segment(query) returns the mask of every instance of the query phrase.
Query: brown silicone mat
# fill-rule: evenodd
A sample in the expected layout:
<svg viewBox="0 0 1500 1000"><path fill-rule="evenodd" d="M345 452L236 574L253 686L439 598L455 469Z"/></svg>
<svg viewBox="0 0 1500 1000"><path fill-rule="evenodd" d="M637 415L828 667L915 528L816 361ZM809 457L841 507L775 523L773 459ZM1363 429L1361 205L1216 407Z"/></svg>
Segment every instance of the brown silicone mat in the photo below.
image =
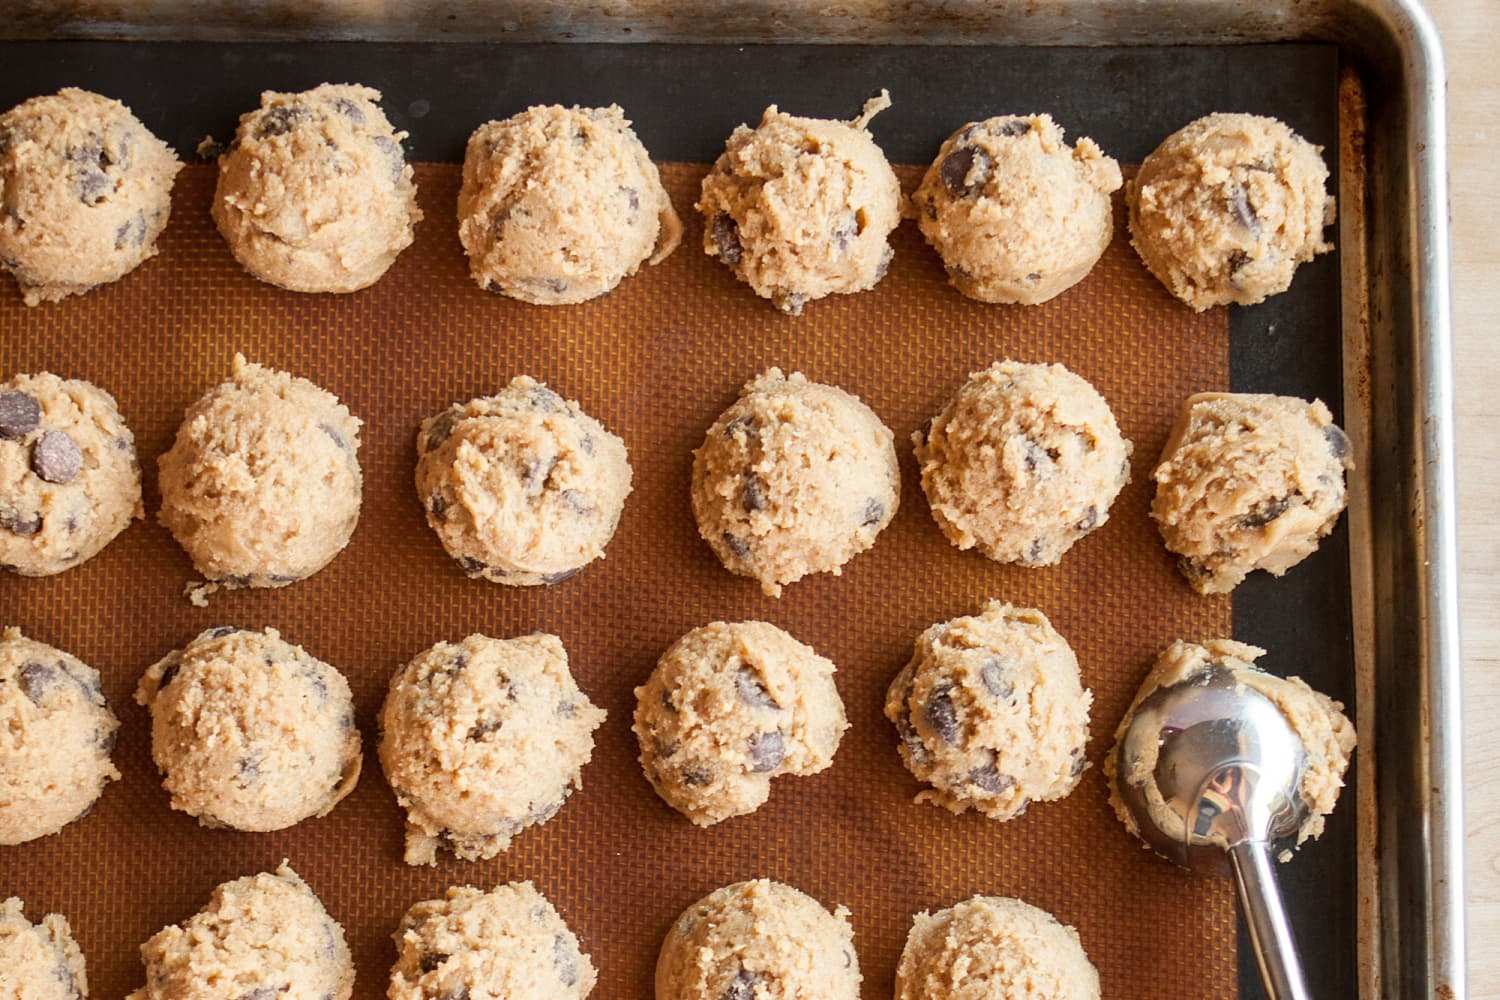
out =
<svg viewBox="0 0 1500 1000"><path fill-rule="evenodd" d="M181 596L192 568L154 519L136 524L89 564L48 580L0 575L0 620L96 665L123 726L115 760L123 774L87 818L36 844L0 849L0 893L22 896L33 919L54 909L68 916L86 953L94 996L119 997L142 983L136 947L162 925L190 917L217 882L291 861L346 929L358 965L357 997L383 997L394 952L388 936L405 908L454 884L531 879L560 909L601 971L596 997L647 997L660 938L680 910L718 885L768 875L851 910L867 997L887 997L912 913L980 893L1020 896L1077 926L1109 997L1232 995L1236 978L1235 916L1228 883L1189 876L1142 850L1112 818L1099 765L1120 715L1155 653L1173 638L1229 633L1230 602L1196 597L1177 575L1148 518L1149 472L1180 402L1193 391L1229 387L1228 313L1193 314L1174 303L1137 261L1122 230L1088 280L1040 308L983 306L958 296L910 223L898 229L892 272L873 292L811 303L801 318L783 317L700 251L701 222L689 214L683 249L600 300L576 307L535 308L482 292L469 280L452 221L459 171L453 164L417 167L424 220L413 245L378 285L350 296L303 296L256 283L238 268L207 217L214 168L194 164L182 172L161 254L123 281L62 305L27 310L9 281L0 290L0 372L47 370L93 381L114 393L139 440L150 515L156 513L155 460L169 445L185 406L227 373L234 351L308 378L339 395L363 421L363 515L350 547L318 576L280 591L223 593L199 610ZM561 635L580 685L609 712L581 790L547 825L527 831L496 861L415 869L401 863L402 817L374 759L375 718L391 672L429 644L477 631L505 637L540 629ZM130 697L145 667L209 625L273 626L349 676L367 749L360 787L328 817L271 835L207 830L169 807L149 758L147 714ZM686 497L692 449L746 379L772 364L857 392L896 432L903 467L901 508L890 528L840 576L809 577L775 600L722 569L697 534ZM1095 698L1089 770L1074 795L1003 824L920 805L881 709L885 689L926 624L973 611L990 596L1043 609L1075 649ZM520 372L545 380L626 439L636 483L607 559L548 591L467 581L427 529L411 483L417 423L449 402L491 392ZM1052 568L1028 571L957 551L937 531L918 485L908 439L970 372L1002 357L1063 362L1102 391L1134 446L1133 477L1104 526ZM635 763L632 690L675 636L708 620L770 619L834 660L851 725L832 768L813 778L779 778L761 811L702 831L656 798ZM704 167L671 163L662 169L676 205L689 212Z"/></svg>

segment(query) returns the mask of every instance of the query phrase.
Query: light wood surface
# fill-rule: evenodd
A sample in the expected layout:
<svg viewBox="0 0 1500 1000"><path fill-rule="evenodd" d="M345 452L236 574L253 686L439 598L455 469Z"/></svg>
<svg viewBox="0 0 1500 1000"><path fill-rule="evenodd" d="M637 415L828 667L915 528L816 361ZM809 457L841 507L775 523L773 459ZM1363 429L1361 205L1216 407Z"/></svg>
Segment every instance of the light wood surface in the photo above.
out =
<svg viewBox="0 0 1500 1000"><path fill-rule="evenodd" d="M1428 6L1442 34L1449 71L1450 174L1453 232L1461 589L1463 634L1469 969L1470 997L1500 999L1500 783L1485 780L1500 769L1500 436L1495 419L1500 412L1500 242L1494 231L1500 220L1500 62L1495 56L1494 39L1500 35L1500 4L1494 0L1429 0Z"/></svg>

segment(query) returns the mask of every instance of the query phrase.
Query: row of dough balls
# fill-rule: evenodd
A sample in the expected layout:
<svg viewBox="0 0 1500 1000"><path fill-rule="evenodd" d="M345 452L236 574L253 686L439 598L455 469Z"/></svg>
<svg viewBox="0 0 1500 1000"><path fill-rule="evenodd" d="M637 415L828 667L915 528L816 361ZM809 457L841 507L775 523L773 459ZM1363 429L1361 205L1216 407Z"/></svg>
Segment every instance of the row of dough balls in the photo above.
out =
<svg viewBox="0 0 1500 1000"><path fill-rule="evenodd" d="M463 860L489 859L508 849L517 833L554 817L577 787L606 714L577 687L560 638L540 633L504 641L474 634L457 643L439 642L396 671L380 714L379 756L386 778L407 816L404 857L408 864L435 864L441 847ZM152 755L173 805L210 827L271 832L329 812L356 785L363 757L350 688L342 673L267 629L260 633L227 626L207 630L145 671L134 697L150 711ZM889 685L884 711L896 731L901 760L926 787L916 798L961 813L971 808L1001 822L1072 793L1085 769L1092 695L1082 684L1076 655L1041 612L991 601L979 613L936 624L918 636L912 658ZM753 812L768 800L773 777L818 774L830 766L849 723L830 661L769 622L702 625L675 641L636 693L634 725L644 775L664 801L700 827ZM110 760L119 723L103 699L96 670L11 628L0 642L0 724L15 735L0 750L0 844L17 844L45 836L87 813L117 771ZM1315 836L1336 800L1354 736L1338 705L1297 679L1281 680L1254 668L1262 650L1225 640L1170 646L1151 675L1188 676L1215 666L1229 669L1282 705L1309 751L1302 789L1313 814L1301 837Z"/></svg>
<svg viewBox="0 0 1500 1000"><path fill-rule="evenodd" d="M360 423L336 397L306 380L236 358L231 376L188 409L172 448L160 458L161 519L209 583L191 588L199 603L216 587L280 587L307 577L329 563L352 537L361 506ZM901 491L894 435L868 406L844 390L772 368L753 379L709 429L692 465L691 499L700 534L728 570L756 579L771 596L810 573L833 572L869 546L896 515ZM415 484L428 524L469 576L510 585L554 585L603 555L631 490L632 472L623 440L555 391L523 375L495 395L453 405L421 423ZM1131 449L1107 403L1087 381L1062 366L1003 361L973 374L913 442L924 489L938 527L957 547L1025 567L1054 565L1079 539L1107 523L1111 505L1129 479ZM1273 395L1206 393L1189 398L1156 468L1152 514L1188 580L1202 593L1228 592L1256 568L1280 575L1314 551L1346 506L1350 443L1321 402ZM54 574L87 560L143 512L135 445L112 397L91 384L46 374L16 376L0 387L0 566L28 575Z"/></svg>
<svg viewBox="0 0 1500 1000"><path fill-rule="evenodd" d="M141 946L147 982L126 1000L177 1000L200 996L302 1000L349 1000L356 975L344 932L309 886L285 862L276 870L232 880L216 887L205 907L181 925L169 925ZM829 911L810 896L788 885L762 878L723 886L686 908L666 933L655 969L655 1000L750 1000L764 996L858 1000L862 978L846 907ZM406 912L393 935L398 955L386 991L390 1000L495 997L510 1000L583 1000L597 985L596 968L557 909L528 881L505 884L487 892L468 886L451 886L443 898L418 902ZM1099 1000L1100 982L1075 930L1039 908L1009 897L975 896L946 909L915 914L896 972L895 1000L945 1000L963 989L1010 1000ZM26 919L19 898L0 903L0 965L21 996L37 1000L75 1000L89 995L84 959L65 917L51 913L35 926Z"/></svg>
<svg viewBox="0 0 1500 1000"><path fill-rule="evenodd" d="M959 291L980 301L1033 304L1046 301L1084 278L1113 238L1111 194L1123 185L1119 165L1087 137L1070 146L1048 114L1006 115L966 124L947 139L909 201L867 125L890 101L884 92L851 121L796 117L769 106L757 127L738 126L703 183L696 207L705 219L704 250L788 314L799 314L807 300L871 289L887 272L893 253L888 237L904 215L914 216ZM468 140L458 205L459 236L480 287L535 304L577 303L605 294L645 262L658 263L677 247L683 230L654 164L617 105L604 108L541 106L480 126ZM265 92L221 154L212 215L238 261L256 278L298 292L350 292L377 281L411 241L421 215L401 141L378 104L380 92L363 86L326 84L302 93ZM1273 117L1220 113L1200 118L1169 137L1147 158L1128 193L1131 240L1149 269L1180 299L1197 310L1232 302L1252 304L1289 287L1297 265L1331 249L1321 234L1335 214L1321 151ZM69 89L20 104L0 118L0 260L21 285L28 305L58 299L118 279L150 256L168 219L178 158L120 103L85 90Z"/></svg>

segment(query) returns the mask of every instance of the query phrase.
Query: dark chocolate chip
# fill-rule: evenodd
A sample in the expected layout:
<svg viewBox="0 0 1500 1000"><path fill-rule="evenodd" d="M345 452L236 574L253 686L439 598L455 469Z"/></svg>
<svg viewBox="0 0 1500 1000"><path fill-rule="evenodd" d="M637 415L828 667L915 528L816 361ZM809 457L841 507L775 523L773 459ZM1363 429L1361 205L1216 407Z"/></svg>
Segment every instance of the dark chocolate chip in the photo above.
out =
<svg viewBox="0 0 1500 1000"><path fill-rule="evenodd" d="M1260 238L1260 225L1258 217L1249 201L1248 195L1243 186L1236 184L1231 191L1228 200L1229 209L1237 224L1248 232L1255 238Z"/></svg>
<svg viewBox="0 0 1500 1000"><path fill-rule="evenodd" d="M1031 272L1026 275L1026 280L1033 282L1039 281L1041 278L1041 272Z"/></svg>
<svg viewBox="0 0 1500 1000"><path fill-rule="evenodd" d="M1087 509L1084 515L1076 524L1076 530L1083 532L1088 532L1093 530L1097 526L1099 519L1099 512L1096 505L1091 504Z"/></svg>
<svg viewBox="0 0 1500 1000"><path fill-rule="evenodd" d="M175 678L180 670L181 664L180 659L175 659L165 667L159 679L157 687L158 691L165 689Z"/></svg>
<svg viewBox="0 0 1500 1000"><path fill-rule="evenodd" d="M576 949L569 940L560 934L554 937L554 961L559 979L564 986L570 987L576 984L578 980L577 957Z"/></svg>
<svg viewBox="0 0 1500 1000"><path fill-rule="evenodd" d="M639 211L639 193L636 188L627 186L622 186L618 189L626 198L628 202L630 211L633 213Z"/></svg>
<svg viewBox="0 0 1500 1000"><path fill-rule="evenodd" d="M209 630L204 634L204 638L211 639L221 638L242 631L238 627L232 626L220 626Z"/></svg>
<svg viewBox="0 0 1500 1000"><path fill-rule="evenodd" d="M336 112L347 118L356 126L365 125L366 117L362 108L355 102L345 97L336 97L333 102Z"/></svg>
<svg viewBox="0 0 1500 1000"><path fill-rule="evenodd" d="M539 385L532 388L530 393L531 403L535 408L548 412L560 412L566 408L566 403L562 396L546 386Z"/></svg>
<svg viewBox="0 0 1500 1000"><path fill-rule="evenodd" d="M845 216L838 226L832 231L832 238L837 244L840 251L846 251L850 241L860 233L862 229L855 214L850 214Z"/></svg>
<svg viewBox="0 0 1500 1000"><path fill-rule="evenodd" d="M490 568L480 560L467 556L460 556L455 559L466 572L473 574L487 572Z"/></svg>
<svg viewBox="0 0 1500 1000"><path fill-rule="evenodd" d="M770 693L758 674L751 667L742 666L736 671L735 684L736 691L741 700L752 707L779 710L781 706Z"/></svg>
<svg viewBox="0 0 1500 1000"><path fill-rule="evenodd" d="M435 952L429 952L421 955L419 962L419 968L422 973L429 973L434 971L438 968L451 957L449 953Z"/></svg>
<svg viewBox="0 0 1500 1000"><path fill-rule="evenodd" d="M1023 461L1026 471L1030 472L1035 471L1045 463L1050 463L1051 457L1047 449L1042 448L1038 443L1026 438L1023 443L1023 448L1025 453Z"/></svg>
<svg viewBox="0 0 1500 1000"><path fill-rule="evenodd" d="M923 765L928 762L930 755L927 747L911 723L910 712L905 706L910 696L909 689L902 700L903 707L895 723L900 738L914 764Z"/></svg>
<svg viewBox="0 0 1500 1000"><path fill-rule="evenodd" d="M661 703L665 710L673 714L678 714L678 711L673 702L671 691L663 688L660 698Z"/></svg>
<svg viewBox="0 0 1500 1000"><path fill-rule="evenodd" d="M82 455L77 445L66 432L54 430L46 432L37 443L33 451L32 460L33 471L42 479L50 483L63 484L70 482L78 475L82 467Z"/></svg>
<svg viewBox="0 0 1500 1000"><path fill-rule="evenodd" d="M1240 250L1234 250L1230 254L1227 260L1227 266L1232 278L1241 271L1250 263L1251 259L1249 255Z"/></svg>
<svg viewBox="0 0 1500 1000"><path fill-rule="evenodd" d="M894 256L894 248L887 244L884 250L882 257L877 267L875 275L875 281L877 282L883 279L888 272L889 268Z"/></svg>
<svg viewBox="0 0 1500 1000"><path fill-rule="evenodd" d="M1343 460L1347 458L1351 451L1351 443L1346 433L1336 425L1329 424L1323 428L1322 432L1331 452L1336 459Z"/></svg>
<svg viewBox="0 0 1500 1000"><path fill-rule="evenodd" d="M957 745L960 737L960 729L951 693L954 685L950 682L935 686L925 706L925 715L928 722L943 741L949 745Z"/></svg>
<svg viewBox="0 0 1500 1000"><path fill-rule="evenodd" d="M981 680L988 691L997 698L1008 698L1014 693L1014 686L1006 677L1000 661L991 657L981 668Z"/></svg>
<svg viewBox="0 0 1500 1000"><path fill-rule="evenodd" d="M346 452L350 450L350 446L348 441L340 431L331 424L321 421L317 427L333 440L338 447Z"/></svg>
<svg viewBox="0 0 1500 1000"><path fill-rule="evenodd" d="M146 220L143 212L137 212L132 218L123 223L117 228L114 246L116 250L123 250L128 246L138 248L144 244L146 229Z"/></svg>
<svg viewBox="0 0 1500 1000"><path fill-rule="evenodd" d="M581 571L582 567L577 567L572 569L566 570L551 574L546 575L542 577L542 584L545 586L551 586L564 581L572 577Z"/></svg>
<svg viewBox="0 0 1500 1000"><path fill-rule="evenodd" d="M1046 545L1046 540L1043 536L1034 539L1029 549L1026 559L1027 563L1034 563L1041 558Z"/></svg>
<svg viewBox="0 0 1500 1000"><path fill-rule="evenodd" d="M1087 766L1087 760L1081 748L1073 751L1073 758L1069 776L1075 778L1082 774Z"/></svg>
<svg viewBox="0 0 1500 1000"><path fill-rule="evenodd" d="M20 684L29 699L36 704L40 704L47 691L58 684L62 679L58 669L48 664L37 661L28 661L22 667L19 674Z"/></svg>
<svg viewBox="0 0 1500 1000"><path fill-rule="evenodd" d="M1179 571L1191 581L1200 581L1208 578L1212 575L1212 571L1200 561L1184 556L1178 559L1177 564Z"/></svg>
<svg viewBox="0 0 1500 1000"><path fill-rule="evenodd" d="M40 425L42 411L39 402L27 393L15 390L0 392L0 439L17 440L36 430Z"/></svg>
<svg viewBox="0 0 1500 1000"><path fill-rule="evenodd" d="M784 313L791 315L800 315L807 300L806 294L799 292L782 290L773 293L772 299L774 304Z"/></svg>
<svg viewBox="0 0 1500 1000"><path fill-rule="evenodd" d="M976 787L996 795L1002 794L1016 784L1014 778L999 773L996 760L993 751L986 751L986 761L969 772L969 781Z"/></svg>
<svg viewBox="0 0 1500 1000"><path fill-rule="evenodd" d="M455 426L462 417L462 410L457 407L450 407L432 421L424 438L424 451L430 452L438 448L451 434Z"/></svg>
<svg viewBox="0 0 1500 1000"><path fill-rule="evenodd" d="M722 538L725 544L736 558L744 561L750 557L750 546L746 541L728 532L724 532Z"/></svg>
<svg viewBox="0 0 1500 1000"><path fill-rule="evenodd" d="M757 733L749 740L749 751L753 772L762 773L772 771L782 763L786 755L783 735L778 731L763 733Z"/></svg>
<svg viewBox="0 0 1500 1000"><path fill-rule="evenodd" d="M567 291L569 284L566 279L554 277L532 277L521 280L534 285L541 285L555 294L560 294Z"/></svg>
<svg viewBox="0 0 1500 1000"><path fill-rule="evenodd" d="M587 455L593 455L595 450L595 440L592 434L585 434L580 443L581 450Z"/></svg>
<svg viewBox="0 0 1500 1000"><path fill-rule="evenodd" d="M991 159L983 150L972 146L964 146L951 151L942 161L939 168L940 177L946 189L955 197L972 198L979 193L993 166Z"/></svg>
<svg viewBox="0 0 1500 1000"><path fill-rule="evenodd" d="M755 473L751 473L746 476L742 497L742 506L746 512L755 512L765 510L768 505L762 480Z"/></svg>
<svg viewBox="0 0 1500 1000"><path fill-rule="evenodd" d="M313 116L310 110L298 105L284 105L271 108L262 112L254 132L255 138L262 139L286 134L298 125L311 120Z"/></svg>
<svg viewBox="0 0 1500 1000"><path fill-rule="evenodd" d="M448 507L448 503L440 493L432 493L428 499L428 509L432 516L439 521L445 521Z"/></svg>
<svg viewBox="0 0 1500 1000"><path fill-rule="evenodd" d="M727 264L734 265L742 262L743 252L738 233L738 224L731 215L721 213L715 216L710 225L710 234L717 247L719 257Z"/></svg>
<svg viewBox="0 0 1500 1000"><path fill-rule="evenodd" d="M1022 118L1010 118L991 125L990 130L991 134L1002 137L1016 137L1028 134L1032 127L1029 120Z"/></svg>
<svg viewBox="0 0 1500 1000"><path fill-rule="evenodd" d="M570 700L563 700L558 703L556 710L556 715L561 718L573 718L576 713L576 704Z"/></svg>
<svg viewBox="0 0 1500 1000"><path fill-rule="evenodd" d="M372 136L372 142L388 159L391 183L395 185L399 183L404 173L405 163L403 154L399 143L390 137L382 135Z"/></svg>
<svg viewBox="0 0 1500 1000"><path fill-rule="evenodd" d="M237 764L237 778L242 787L247 786L259 780L261 776L261 766L266 756L265 749L257 748L250 753L240 759Z"/></svg>
<svg viewBox="0 0 1500 1000"><path fill-rule="evenodd" d="M876 525L886 517L886 506L880 499L872 497L868 499L863 510L861 525L866 527Z"/></svg>
<svg viewBox="0 0 1500 1000"><path fill-rule="evenodd" d="M289 987L280 988L270 987L260 987L240 995L239 1000L276 1000L278 994Z"/></svg>
<svg viewBox="0 0 1500 1000"><path fill-rule="evenodd" d="M701 762L695 762L684 767L680 774L680 782L687 787L698 787L707 784L713 780L714 773L711 767Z"/></svg>
<svg viewBox="0 0 1500 1000"><path fill-rule="evenodd" d="M597 513L596 509L588 500L585 494L575 489L565 489L559 494L559 498L570 511L578 516L585 517L591 516Z"/></svg>
<svg viewBox="0 0 1500 1000"><path fill-rule="evenodd" d="M41 530L43 522L40 514L27 515L19 512L0 512L0 527L18 536L27 537L37 534Z"/></svg>
<svg viewBox="0 0 1500 1000"><path fill-rule="evenodd" d="M492 718L476 724L469 730L468 739L475 742L481 741L488 735L501 729L503 725L503 720L496 718Z"/></svg>
<svg viewBox="0 0 1500 1000"><path fill-rule="evenodd" d="M758 423L755 415L740 415L725 425L723 433L726 438L733 438L740 434L744 434L748 438L758 437Z"/></svg>
<svg viewBox="0 0 1500 1000"><path fill-rule="evenodd" d="M654 744L657 757L661 759L666 759L675 755L681 749L681 744L677 740L659 737L654 737Z"/></svg>
<svg viewBox="0 0 1500 1000"><path fill-rule="evenodd" d="M756 976L748 970L741 968L722 994L718 1000L754 1000L755 994Z"/></svg>
<svg viewBox="0 0 1500 1000"><path fill-rule="evenodd" d="M1283 497L1266 499L1256 504L1247 514L1242 517L1240 522L1243 527L1250 528L1257 528L1264 527L1284 514L1292 505L1292 496L1284 496Z"/></svg>

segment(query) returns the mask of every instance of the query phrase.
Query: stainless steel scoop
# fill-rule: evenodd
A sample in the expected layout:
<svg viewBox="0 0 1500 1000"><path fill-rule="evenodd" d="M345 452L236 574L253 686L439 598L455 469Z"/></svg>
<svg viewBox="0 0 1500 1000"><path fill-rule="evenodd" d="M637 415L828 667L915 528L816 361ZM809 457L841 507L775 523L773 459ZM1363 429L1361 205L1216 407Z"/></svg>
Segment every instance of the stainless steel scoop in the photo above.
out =
<svg viewBox="0 0 1500 1000"><path fill-rule="evenodd" d="M1181 682L1158 688L1140 701L1116 749L1117 794L1136 821L1142 839L1167 858L1190 868L1226 869L1225 854L1237 884L1257 962L1270 1000L1306 1000L1308 995L1284 907L1273 876L1271 854L1273 841L1293 835L1309 813L1299 789L1307 759L1305 749L1280 709L1269 698L1238 682L1227 668L1215 664ZM1155 752L1156 765L1149 773L1132 775L1132 764Z"/></svg>

